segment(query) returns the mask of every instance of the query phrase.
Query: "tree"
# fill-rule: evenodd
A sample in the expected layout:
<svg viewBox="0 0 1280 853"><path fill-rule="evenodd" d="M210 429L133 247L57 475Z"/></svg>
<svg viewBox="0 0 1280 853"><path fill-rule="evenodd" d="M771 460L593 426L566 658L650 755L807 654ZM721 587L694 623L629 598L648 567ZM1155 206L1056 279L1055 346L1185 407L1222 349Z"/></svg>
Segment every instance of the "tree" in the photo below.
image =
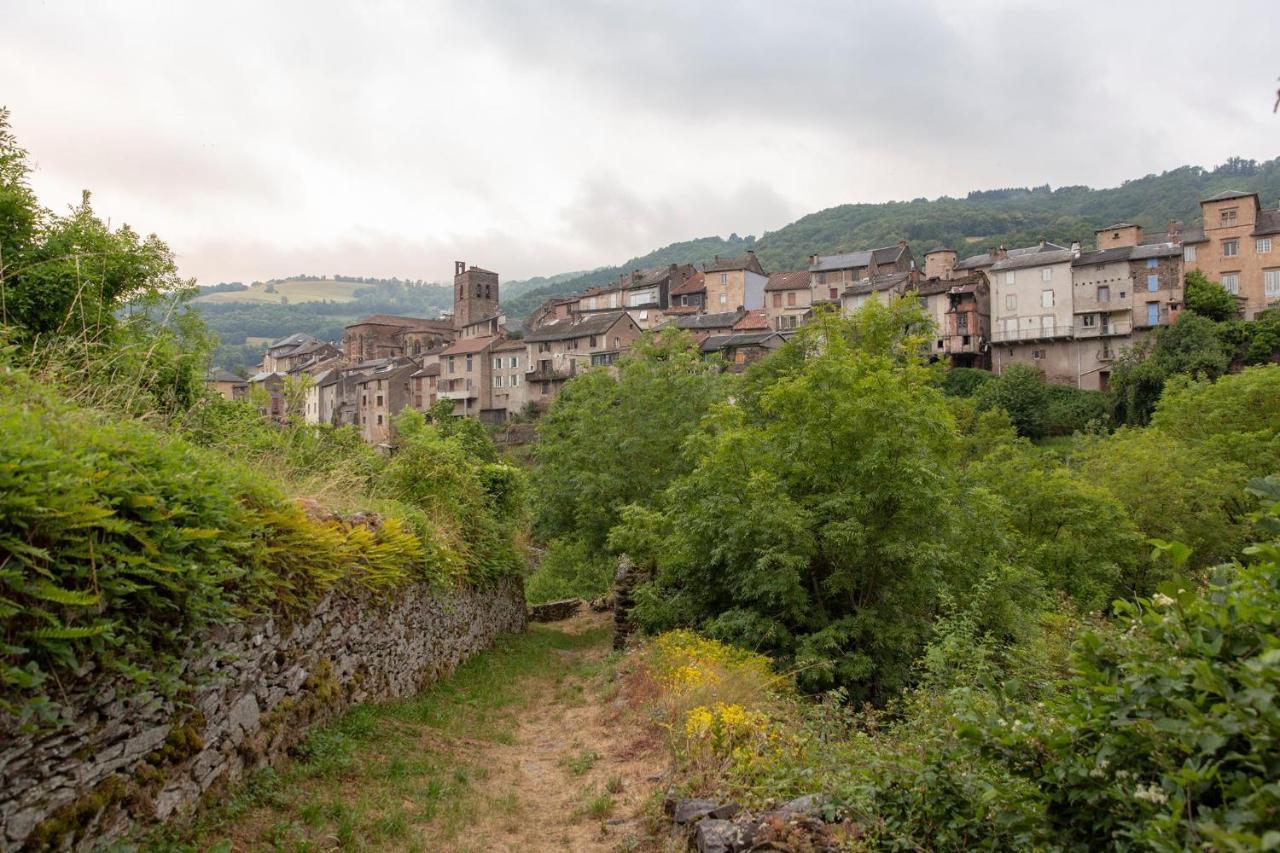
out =
<svg viewBox="0 0 1280 853"><path fill-rule="evenodd" d="M535 531L547 540L572 534L593 550L603 550L623 505L648 502L678 474L688 469L680 448L706 411L727 396L727 379L715 363L704 359L692 337L676 330L667 330L643 339L616 366L616 372L598 368L572 379L541 419L535 455L539 464L534 475Z"/></svg>
<svg viewBox="0 0 1280 853"><path fill-rule="evenodd" d="M1141 425L1148 422L1168 378L1175 375L1214 379L1226 372L1231 360L1214 321L1195 313L1185 313L1170 326L1157 328L1150 339L1136 347L1116 362L1113 368L1109 389L1113 402L1113 418L1119 423Z"/></svg>
<svg viewBox="0 0 1280 853"><path fill-rule="evenodd" d="M1184 299L1187 310L1211 320L1224 321L1234 318L1238 311L1235 297L1219 284L1211 281L1198 268L1186 272L1185 279Z"/></svg>
<svg viewBox="0 0 1280 853"><path fill-rule="evenodd" d="M986 411L997 407L1006 411L1019 434L1028 438L1039 438L1045 434L1045 413L1050 401L1049 389L1040 371L1029 365L1019 363L1011 365L996 379L979 386L975 395L979 411Z"/></svg>

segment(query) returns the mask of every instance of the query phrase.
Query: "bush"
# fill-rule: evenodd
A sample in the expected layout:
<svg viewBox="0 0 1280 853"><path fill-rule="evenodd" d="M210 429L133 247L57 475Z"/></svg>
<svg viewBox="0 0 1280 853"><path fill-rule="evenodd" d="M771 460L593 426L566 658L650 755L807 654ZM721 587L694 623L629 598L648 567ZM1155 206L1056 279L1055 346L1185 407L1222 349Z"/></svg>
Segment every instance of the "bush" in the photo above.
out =
<svg viewBox="0 0 1280 853"><path fill-rule="evenodd" d="M942 386L943 392L949 396L969 397L974 396L981 387L996 378L989 370L970 368L952 368L943 375Z"/></svg>
<svg viewBox="0 0 1280 853"><path fill-rule="evenodd" d="M1218 283L1210 281L1200 270L1190 270L1185 275L1184 302L1188 311L1212 321L1226 321L1235 317L1238 311L1235 297Z"/></svg>
<svg viewBox="0 0 1280 853"><path fill-rule="evenodd" d="M1037 439L1047 434L1045 420L1051 393L1042 373L1037 369L1029 365L1019 363L1011 365L997 378L980 386L975 396L980 412L996 408L1006 411L1018 434L1026 438Z"/></svg>
<svg viewBox="0 0 1280 853"><path fill-rule="evenodd" d="M1043 420L1045 432L1049 435L1066 435L1104 426L1109 423L1109 400L1106 393L1053 384L1049 386Z"/></svg>
<svg viewBox="0 0 1280 853"><path fill-rule="evenodd" d="M591 600L608 592L612 586L615 570L615 559L607 553L593 549L583 542L572 538L554 539L548 545L537 568L531 573L526 582L526 598L531 604L576 597Z"/></svg>

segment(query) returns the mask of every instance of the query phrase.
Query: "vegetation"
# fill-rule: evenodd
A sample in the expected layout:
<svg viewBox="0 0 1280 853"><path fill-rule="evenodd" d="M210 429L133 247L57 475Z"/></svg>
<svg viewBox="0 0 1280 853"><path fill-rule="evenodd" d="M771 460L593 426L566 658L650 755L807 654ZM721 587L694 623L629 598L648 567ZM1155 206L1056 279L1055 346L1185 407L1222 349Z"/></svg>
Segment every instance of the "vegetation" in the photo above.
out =
<svg viewBox="0 0 1280 853"><path fill-rule="evenodd" d="M138 686L171 694L180 687L181 653L206 626L270 612L286 614L304 607L338 583L380 590L409 581L484 583L523 569L513 536L523 517L523 475L500 462L479 425L405 418L400 425L400 452L390 461L378 456L350 429L268 424L248 402L229 403L206 390L203 377L211 342L194 313L180 309L169 289L178 287L169 250L157 237L139 238L127 226L111 230L85 203L63 218L39 208L26 187L26 163L0 114L0 212L4 216L0 374L0 612L5 637L0 659L0 709L31 729L58 722L60 691L104 671L122 674Z"/></svg>

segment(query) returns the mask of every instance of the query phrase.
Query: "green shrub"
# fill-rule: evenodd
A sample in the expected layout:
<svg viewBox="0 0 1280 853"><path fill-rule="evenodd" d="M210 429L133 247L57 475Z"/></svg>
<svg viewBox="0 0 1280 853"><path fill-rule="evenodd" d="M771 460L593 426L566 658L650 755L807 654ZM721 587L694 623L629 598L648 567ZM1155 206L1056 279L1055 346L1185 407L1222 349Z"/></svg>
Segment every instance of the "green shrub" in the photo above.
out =
<svg viewBox="0 0 1280 853"><path fill-rule="evenodd" d="M943 374L942 387L943 392L949 396L971 397L985 384L996 378L989 370L959 367L948 370Z"/></svg>
<svg viewBox="0 0 1280 853"><path fill-rule="evenodd" d="M1049 384L1043 419L1045 432L1049 435L1068 435L1108 424L1110 406L1107 394L1063 385Z"/></svg>
<svg viewBox="0 0 1280 853"><path fill-rule="evenodd" d="M607 593L612 586L616 562L610 554L590 548L586 543L572 539L557 539L549 543L536 570L530 575L526 583L526 597L532 604L567 598L577 597L589 600Z"/></svg>
<svg viewBox="0 0 1280 853"><path fill-rule="evenodd" d="M1046 434L1046 413L1049 406L1051 391L1042 374L1037 368L1019 363L1011 365L997 378L980 386L975 395L980 412L996 408L1006 411L1018 434L1027 438L1036 439Z"/></svg>

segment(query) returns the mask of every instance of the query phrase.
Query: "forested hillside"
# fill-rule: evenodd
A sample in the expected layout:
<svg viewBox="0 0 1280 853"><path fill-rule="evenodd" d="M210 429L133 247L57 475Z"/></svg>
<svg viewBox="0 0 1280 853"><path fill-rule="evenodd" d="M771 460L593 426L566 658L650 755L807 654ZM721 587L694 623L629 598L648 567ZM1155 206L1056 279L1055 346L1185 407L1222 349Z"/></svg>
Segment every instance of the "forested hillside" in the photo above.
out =
<svg viewBox="0 0 1280 853"><path fill-rule="evenodd" d="M1280 157L1261 163L1234 157L1213 170L1190 165L1126 182L1115 188L1093 189L1084 186L1016 188L975 191L962 198L917 199L907 202L844 205L817 212L759 238L708 238L676 243L621 264L531 291L505 303L508 317L522 317L548 297L567 294L613 279L623 270L669 263L702 263L717 254L734 254L754 247L767 271L795 269L806 265L809 254L849 251L886 245L906 238L917 257L938 246L954 247L962 257L978 253L993 245L1027 245L1043 238L1062 243L1091 240L1095 229L1120 221L1132 221L1151 229L1164 229L1172 218L1194 225L1199 215L1198 200L1227 188L1257 191L1268 207L1280 200Z"/></svg>

